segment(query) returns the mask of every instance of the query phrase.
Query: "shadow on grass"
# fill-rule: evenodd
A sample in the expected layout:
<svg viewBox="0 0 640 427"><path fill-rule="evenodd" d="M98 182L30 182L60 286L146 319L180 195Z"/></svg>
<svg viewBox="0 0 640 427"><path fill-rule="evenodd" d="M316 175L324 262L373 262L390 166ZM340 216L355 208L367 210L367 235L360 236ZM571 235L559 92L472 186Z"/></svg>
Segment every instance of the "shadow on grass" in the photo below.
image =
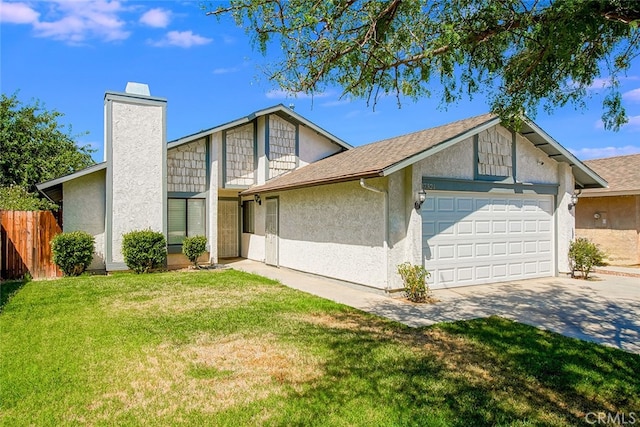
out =
<svg viewBox="0 0 640 427"><path fill-rule="evenodd" d="M586 425L585 414L591 411L633 412L640 403L637 391L640 387L640 380L632 374L640 370L639 356L554 334L498 317L418 329L405 328L366 316L343 313L335 315L333 323L309 325L302 335L311 347L321 342L328 353L324 367L325 375L302 391L292 393L290 397L301 410L291 408L281 412L286 416L276 421L296 425L353 425L372 423L378 425L418 425L475 426L529 423L536 425Z"/></svg>
<svg viewBox="0 0 640 427"><path fill-rule="evenodd" d="M20 290L28 281L22 280L12 280L10 281L6 281L0 282L0 313L3 311L4 307L8 302L12 296Z"/></svg>

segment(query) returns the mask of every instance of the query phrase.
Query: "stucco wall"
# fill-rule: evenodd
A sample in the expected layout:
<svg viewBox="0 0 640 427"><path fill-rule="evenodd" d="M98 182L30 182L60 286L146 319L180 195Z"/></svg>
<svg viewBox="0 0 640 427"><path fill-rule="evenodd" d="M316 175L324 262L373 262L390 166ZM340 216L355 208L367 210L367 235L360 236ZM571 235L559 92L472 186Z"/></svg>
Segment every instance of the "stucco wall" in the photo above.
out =
<svg viewBox="0 0 640 427"><path fill-rule="evenodd" d="M553 184L558 183L559 175L558 162L548 157L547 154L533 146L531 142L520 134L517 134L516 143L516 182L532 183Z"/></svg>
<svg viewBox="0 0 640 427"><path fill-rule="evenodd" d="M324 158L341 151L341 147L322 136L305 126L299 126L299 165L303 166Z"/></svg>
<svg viewBox="0 0 640 427"><path fill-rule="evenodd" d="M124 259L121 252L123 234L133 230L148 229L165 233L166 179L166 153L164 104L154 105L150 103L125 102L121 100L113 100L112 111L111 131L112 143L107 149L111 151L110 177L111 181L112 197L111 209L106 211L111 215L111 259L106 260L115 264L113 268L123 268Z"/></svg>
<svg viewBox="0 0 640 427"><path fill-rule="evenodd" d="M221 162L222 148L222 134L219 132L210 136L210 148L209 146L210 157L209 192L207 200L207 216L208 220L207 227L207 233L209 256L209 262L213 264L218 263L218 251L217 253L218 241L217 227L218 219L218 197L219 190L222 180Z"/></svg>
<svg viewBox="0 0 640 427"><path fill-rule="evenodd" d="M361 188L358 182L350 182L283 192L279 194L279 265L286 267L362 284L384 289L386 285L386 255L383 249L384 241L384 196ZM373 179L366 182L370 185L382 189L386 187L384 179Z"/></svg>
<svg viewBox="0 0 640 427"><path fill-rule="evenodd" d="M608 255L607 262L613 265L631 265L640 264L640 195L631 196L585 197L580 197L576 208L576 236L587 238L599 245L602 250ZM597 212L599 218L594 217Z"/></svg>
<svg viewBox="0 0 640 427"><path fill-rule="evenodd" d="M569 247L571 242L575 237L575 209L569 210L568 206L574 191L575 184L571 168L567 163L557 163L558 189L557 202L556 209L554 213L557 239L555 256L557 261L556 266L556 270L561 273L566 273L570 271L568 253Z"/></svg>
<svg viewBox="0 0 640 427"><path fill-rule="evenodd" d="M106 202L105 171L101 170L64 183L63 188L63 223L65 232L78 231L84 231L94 236L95 241L93 261L87 270L105 270L105 206Z"/></svg>
<svg viewBox="0 0 640 427"><path fill-rule="evenodd" d="M413 184L415 191L418 191L422 184L422 176L464 179L474 180L473 138L469 138L465 140L416 163L413 165L414 173L414 180Z"/></svg>

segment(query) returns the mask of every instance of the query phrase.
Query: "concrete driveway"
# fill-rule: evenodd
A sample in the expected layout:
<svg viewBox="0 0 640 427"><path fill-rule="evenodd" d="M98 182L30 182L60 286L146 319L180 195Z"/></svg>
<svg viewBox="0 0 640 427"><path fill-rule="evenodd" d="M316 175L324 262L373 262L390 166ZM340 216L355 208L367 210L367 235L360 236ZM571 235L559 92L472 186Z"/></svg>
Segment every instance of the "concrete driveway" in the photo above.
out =
<svg viewBox="0 0 640 427"><path fill-rule="evenodd" d="M242 259L227 263L230 267L276 279L285 285L414 327L426 326L445 321L467 320L495 315L559 333L567 336L596 342L640 354L640 278L598 274L590 281L565 278L549 278L440 290L435 290L432 295L440 301L434 304L413 304L402 299L367 290L337 281L282 268L277 268L253 261Z"/></svg>

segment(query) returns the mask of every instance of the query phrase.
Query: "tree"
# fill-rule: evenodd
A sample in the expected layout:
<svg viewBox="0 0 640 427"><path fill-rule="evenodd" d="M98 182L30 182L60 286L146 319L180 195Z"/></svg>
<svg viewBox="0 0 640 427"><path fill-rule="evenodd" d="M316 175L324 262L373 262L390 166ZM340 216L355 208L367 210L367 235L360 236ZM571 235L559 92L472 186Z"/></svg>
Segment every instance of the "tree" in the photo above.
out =
<svg viewBox="0 0 640 427"><path fill-rule="evenodd" d="M284 89L293 93L314 93L332 85L342 87L344 97L362 98L375 105L380 96L391 94L415 100L431 95L434 80L440 83L443 106L479 92L486 92L493 111L506 120L518 117L523 110L533 113L541 102L548 111L571 102L582 107L588 90L601 76L608 80L608 92L603 103L605 128L616 130L627 121L619 90L619 79L639 52L640 38L640 2L633 0L494 0L343 0L327 1L305 0L231 0L229 5L207 10L207 15L232 15L238 25L243 26L263 55L272 41L278 41L285 57L267 74Z"/></svg>
<svg viewBox="0 0 640 427"><path fill-rule="evenodd" d="M2 93L0 100L0 187L19 186L31 190L36 183L56 178L89 166L94 163L91 157L93 150L86 146L78 146L74 141L74 137L71 133L71 128L65 129L57 121L64 115L54 110L46 110L37 99L32 105L24 105L17 98L16 93L9 97Z"/></svg>
<svg viewBox="0 0 640 427"><path fill-rule="evenodd" d="M45 199L41 198L36 194L30 193L22 187L16 186L0 187L0 210L15 210L26 211L49 210L54 210L59 209L57 205Z"/></svg>

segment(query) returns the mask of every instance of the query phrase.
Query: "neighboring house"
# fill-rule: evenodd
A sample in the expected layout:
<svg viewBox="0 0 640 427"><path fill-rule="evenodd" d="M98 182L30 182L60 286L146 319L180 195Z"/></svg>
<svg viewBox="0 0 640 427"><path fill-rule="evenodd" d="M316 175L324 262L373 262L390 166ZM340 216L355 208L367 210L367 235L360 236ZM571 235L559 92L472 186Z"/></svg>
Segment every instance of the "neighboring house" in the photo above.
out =
<svg viewBox="0 0 640 427"><path fill-rule="evenodd" d="M390 291L402 288L396 265L405 262L423 265L432 272L431 284L433 288L470 285L556 275L568 271L567 251L574 234L574 216L570 203L575 189L605 187L607 183L527 118L520 132L512 132L500 125L500 119L489 114L351 149L347 144L281 105L257 112L250 116L165 144L165 100L139 94L106 93L106 162L75 174L39 185L40 189L63 200L64 230L84 229L97 236L99 255L93 265L111 270L125 268L119 250L122 232L149 227L167 233L171 252L178 252L183 236L206 233L209 243L209 261L238 256ZM186 260L178 254L171 254L169 266L182 265Z"/></svg>
<svg viewBox="0 0 640 427"><path fill-rule="evenodd" d="M640 154L593 160L585 161L586 165L608 181L609 187L604 189L591 189L583 191L576 207L576 232L579 237L586 237L599 245L608 255L608 262L613 265L640 265Z"/></svg>

